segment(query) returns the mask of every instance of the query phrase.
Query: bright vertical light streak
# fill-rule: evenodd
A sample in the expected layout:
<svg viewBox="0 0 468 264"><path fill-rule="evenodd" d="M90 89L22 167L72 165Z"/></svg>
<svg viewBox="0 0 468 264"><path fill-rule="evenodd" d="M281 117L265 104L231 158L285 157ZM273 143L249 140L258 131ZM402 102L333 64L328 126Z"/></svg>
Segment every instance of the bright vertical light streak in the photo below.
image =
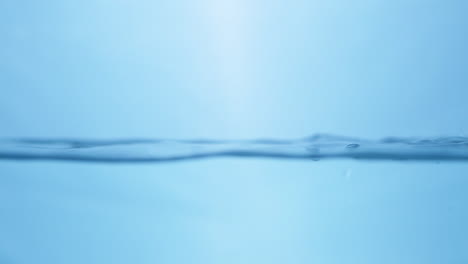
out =
<svg viewBox="0 0 468 264"><path fill-rule="evenodd" d="M240 122L245 121L246 115L251 115L253 111L254 91L253 79L251 74L252 58L250 49L252 39L249 35L252 27L249 4L247 0L205 0L204 12L209 34L208 42L209 53L214 57L213 66L213 70L217 84L217 89L216 93L220 98L223 103L224 110L229 114L230 122L238 127Z"/></svg>

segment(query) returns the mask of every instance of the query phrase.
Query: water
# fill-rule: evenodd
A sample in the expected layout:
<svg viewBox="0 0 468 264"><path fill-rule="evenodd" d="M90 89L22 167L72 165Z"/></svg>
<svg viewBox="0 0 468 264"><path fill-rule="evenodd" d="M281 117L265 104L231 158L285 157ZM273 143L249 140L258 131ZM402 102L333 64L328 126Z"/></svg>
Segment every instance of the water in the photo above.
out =
<svg viewBox="0 0 468 264"><path fill-rule="evenodd" d="M121 163L126 162L165 162L214 157L236 157L298 159L306 159L311 160L345 158L365 160L383 160L464 161L468 160L468 137L408 138L401 138L389 137L378 141L366 140L348 137L319 134L307 138L295 140L284 140L266 139L237 141L217 140L155 140L144 139L110 140L49 139L21 139L5 141L0 144L0 159L9 160L44 160Z"/></svg>
<svg viewBox="0 0 468 264"><path fill-rule="evenodd" d="M468 263L468 173L467 153L468 43L467 0L434 1L286 0L119 0L24 1L2 0L0 4L0 264L97 264L108 263L123 264L232 263L411 264Z"/></svg>

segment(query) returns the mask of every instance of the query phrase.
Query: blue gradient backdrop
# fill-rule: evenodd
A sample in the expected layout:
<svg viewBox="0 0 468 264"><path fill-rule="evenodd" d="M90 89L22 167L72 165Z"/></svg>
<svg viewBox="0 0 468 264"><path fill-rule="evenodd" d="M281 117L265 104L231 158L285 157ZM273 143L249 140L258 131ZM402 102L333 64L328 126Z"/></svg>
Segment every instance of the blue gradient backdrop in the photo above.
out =
<svg viewBox="0 0 468 264"><path fill-rule="evenodd" d="M174 0L89 0L71 1L0 0L0 137L61 137L106 138L140 137L165 138L220 138L239 139L261 137L295 138L318 132L327 132L359 137L465 135L468 131L467 114L468 82L468 2L463 0L432 1L336 0L324 1L306 0ZM307 263L338 264L405 263L410 264L468 263L468 164L329 161L317 162L261 160L219 159L189 162L147 165L107 165L43 162L0 162L0 264L195 263Z"/></svg>

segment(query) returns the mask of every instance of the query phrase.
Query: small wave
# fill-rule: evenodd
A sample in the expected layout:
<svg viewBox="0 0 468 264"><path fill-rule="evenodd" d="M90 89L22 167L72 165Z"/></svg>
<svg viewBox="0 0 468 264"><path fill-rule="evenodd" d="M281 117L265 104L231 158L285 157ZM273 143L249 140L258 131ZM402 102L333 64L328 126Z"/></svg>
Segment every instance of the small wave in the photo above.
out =
<svg viewBox="0 0 468 264"><path fill-rule="evenodd" d="M468 137L409 138L388 137L380 140L370 140L325 134L317 134L306 138L289 140L269 139L261 139L237 141L227 140L209 140L205 139L187 140L155 139L86 140L78 139L43 139L25 138L0 141L0 160L46 160L88 162L131 163L144 162L164 162L219 157L279 158L284 159L304 159L313 161L327 159L391 160L424 161L468 161Z"/></svg>

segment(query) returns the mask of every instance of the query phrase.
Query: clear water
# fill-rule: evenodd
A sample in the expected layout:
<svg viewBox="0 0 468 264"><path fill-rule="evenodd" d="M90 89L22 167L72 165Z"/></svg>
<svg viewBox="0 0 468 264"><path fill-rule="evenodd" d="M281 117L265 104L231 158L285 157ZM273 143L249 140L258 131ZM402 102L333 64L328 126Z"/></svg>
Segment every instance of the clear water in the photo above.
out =
<svg viewBox="0 0 468 264"><path fill-rule="evenodd" d="M468 2L460 0L441 1L241 0L142 0L18 1L2 0L0 6L0 264L159 263L354 263L358 264L377 263L468 263L468 174L467 151L468 45L466 13ZM321 137L303 137L316 132L324 132Z"/></svg>
<svg viewBox="0 0 468 264"><path fill-rule="evenodd" d="M220 140L170 140L158 139L83 140L77 139L19 139L0 142L0 159L9 160L40 160L119 163L162 162L179 161L204 158L223 157L275 158L288 159L301 159L312 160L346 158L364 160L449 161L468 161L468 137L442 137L429 139L419 138L395 138L391 137L376 141L338 136L318 134L310 137L296 140L286 140L264 139L236 141Z"/></svg>

